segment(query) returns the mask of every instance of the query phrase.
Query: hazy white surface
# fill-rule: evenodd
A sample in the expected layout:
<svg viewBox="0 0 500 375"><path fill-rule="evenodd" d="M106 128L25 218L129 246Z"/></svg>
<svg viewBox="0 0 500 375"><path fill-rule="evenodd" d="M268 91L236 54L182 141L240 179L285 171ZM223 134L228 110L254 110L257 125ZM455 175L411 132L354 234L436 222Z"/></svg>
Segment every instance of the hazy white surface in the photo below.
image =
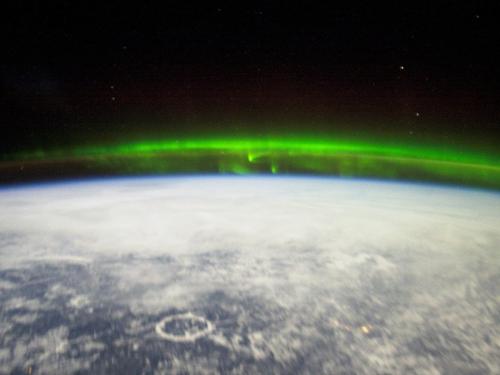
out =
<svg viewBox="0 0 500 375"><path fill-rule="evenodd" d="M120 179L90 183L69 184L0 191L0 231L7 233L21 232L40 240L34 248L28 243L13 253L16 259L25 254L31 259L35 256L80 256L88 260L98 256L114 256L140 250L141 254L183 254L235 247L240 251L249 253L274 251L293 245L319 246L324 250L352 249L352 245L375 244L380 241L382 246L400 245L411 246L413 241L441 239L454 251L490 241L498 236L500 225L500 195L471 190L449 189L429 186L329 179L259 178L209 178L157 179L132 180ZM68 247L61 248L56 245L61 241L68 241L73 253L67 253ZM440 243L434 242L427 245L439 247Z"/></svg>

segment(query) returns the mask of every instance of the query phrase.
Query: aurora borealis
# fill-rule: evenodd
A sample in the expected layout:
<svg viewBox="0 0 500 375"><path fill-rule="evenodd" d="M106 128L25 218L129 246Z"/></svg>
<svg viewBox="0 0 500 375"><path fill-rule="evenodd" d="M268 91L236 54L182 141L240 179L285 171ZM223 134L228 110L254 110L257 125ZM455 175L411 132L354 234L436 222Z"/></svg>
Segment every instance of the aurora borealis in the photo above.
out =
<svg viewBox="0 0 500 375"><path fill-rule="evenodd" d="M228 174L248 174L257 173L280 174L301 173L338 176L384 178L423 181L435 181L495 188L500 188L500 166L498 155L488 155L449 148L436 148L401 144L306 137L284 137L263 138L265 137L184 139L147 141L106 146L99 146L21 153L11 156L11 160L4 160L0 165L3 177L15 173L28 176L36 170L57 167L60 177L76 175L83 173L89 175L113 174L217 173ZM72 167L65 173L63 166Z"/></svg>

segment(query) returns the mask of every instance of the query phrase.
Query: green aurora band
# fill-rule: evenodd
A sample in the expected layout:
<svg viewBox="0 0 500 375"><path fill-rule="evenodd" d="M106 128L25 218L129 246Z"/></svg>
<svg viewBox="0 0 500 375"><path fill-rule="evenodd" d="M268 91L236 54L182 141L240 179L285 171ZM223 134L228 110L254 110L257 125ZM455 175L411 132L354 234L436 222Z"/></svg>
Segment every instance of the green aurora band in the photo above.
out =
<svg viewBox="0 0 500 375"><path fill-rule="evenodd" d="M57 150L20 153L4 157L0 164L0 173L4 176L18 177L29 176L30 171L42 169L58 177L74 174L98 175L117 174L220 173L240 174L261 173L284 174L303 173L341 176L386 178L390 179L440 182L500 189L500 156L456 148L393 144L374 141L359 141L306 137L248 137L244 138L221 138L187 139L135 142L104 146L91 146ZM69 172L61 172L65 167Z"/></svg>

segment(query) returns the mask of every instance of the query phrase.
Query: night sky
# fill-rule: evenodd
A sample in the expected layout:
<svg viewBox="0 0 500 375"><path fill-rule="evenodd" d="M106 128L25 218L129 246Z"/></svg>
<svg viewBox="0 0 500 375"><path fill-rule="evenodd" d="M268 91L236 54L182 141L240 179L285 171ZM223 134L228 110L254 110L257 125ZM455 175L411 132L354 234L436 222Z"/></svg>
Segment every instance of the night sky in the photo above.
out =
<svg viewBox="0 0 500 375"><path fill-rule="evenodd" d="M409 6L396 2L366 6L350 6L329 2L318 8L304 1L300 7L284 2L277 6L228 7L223 4L189 8L165 3L160 7L146 1L127 6L122 2L91 7L68 1L4 6L2 27L2 58L0 64L2 127L0 142L4 181L22 179L25 161L36 159L69 159L86 154L84 150L111 150L121 144L212 137L256 140L293 136L368 142L404 145L446 153L453 149L453 158L471 162L481 157L496 167L500 149L500 60L496 55L500 41L497 11L485 2L447 2L447 6L421 1ZM62 161L58 165L44 168L37 177L55 169L60 170ZM205 169L191 166L187 172ZM89 172L96 166L87 165Z"/></svg>

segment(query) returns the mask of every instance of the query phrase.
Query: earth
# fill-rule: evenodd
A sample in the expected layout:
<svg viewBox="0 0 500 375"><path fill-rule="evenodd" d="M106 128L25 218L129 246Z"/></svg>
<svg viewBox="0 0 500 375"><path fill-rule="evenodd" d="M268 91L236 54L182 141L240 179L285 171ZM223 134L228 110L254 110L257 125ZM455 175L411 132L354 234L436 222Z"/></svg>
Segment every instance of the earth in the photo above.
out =
<svg viewBox="0 0 500 375"><path fill-rule="evenodd" d="M203 374L208 373L237 374L500 374L500 193L422 184L308 177L199 177L125 178L4 187L0 193L0 374Z"/></svg>

